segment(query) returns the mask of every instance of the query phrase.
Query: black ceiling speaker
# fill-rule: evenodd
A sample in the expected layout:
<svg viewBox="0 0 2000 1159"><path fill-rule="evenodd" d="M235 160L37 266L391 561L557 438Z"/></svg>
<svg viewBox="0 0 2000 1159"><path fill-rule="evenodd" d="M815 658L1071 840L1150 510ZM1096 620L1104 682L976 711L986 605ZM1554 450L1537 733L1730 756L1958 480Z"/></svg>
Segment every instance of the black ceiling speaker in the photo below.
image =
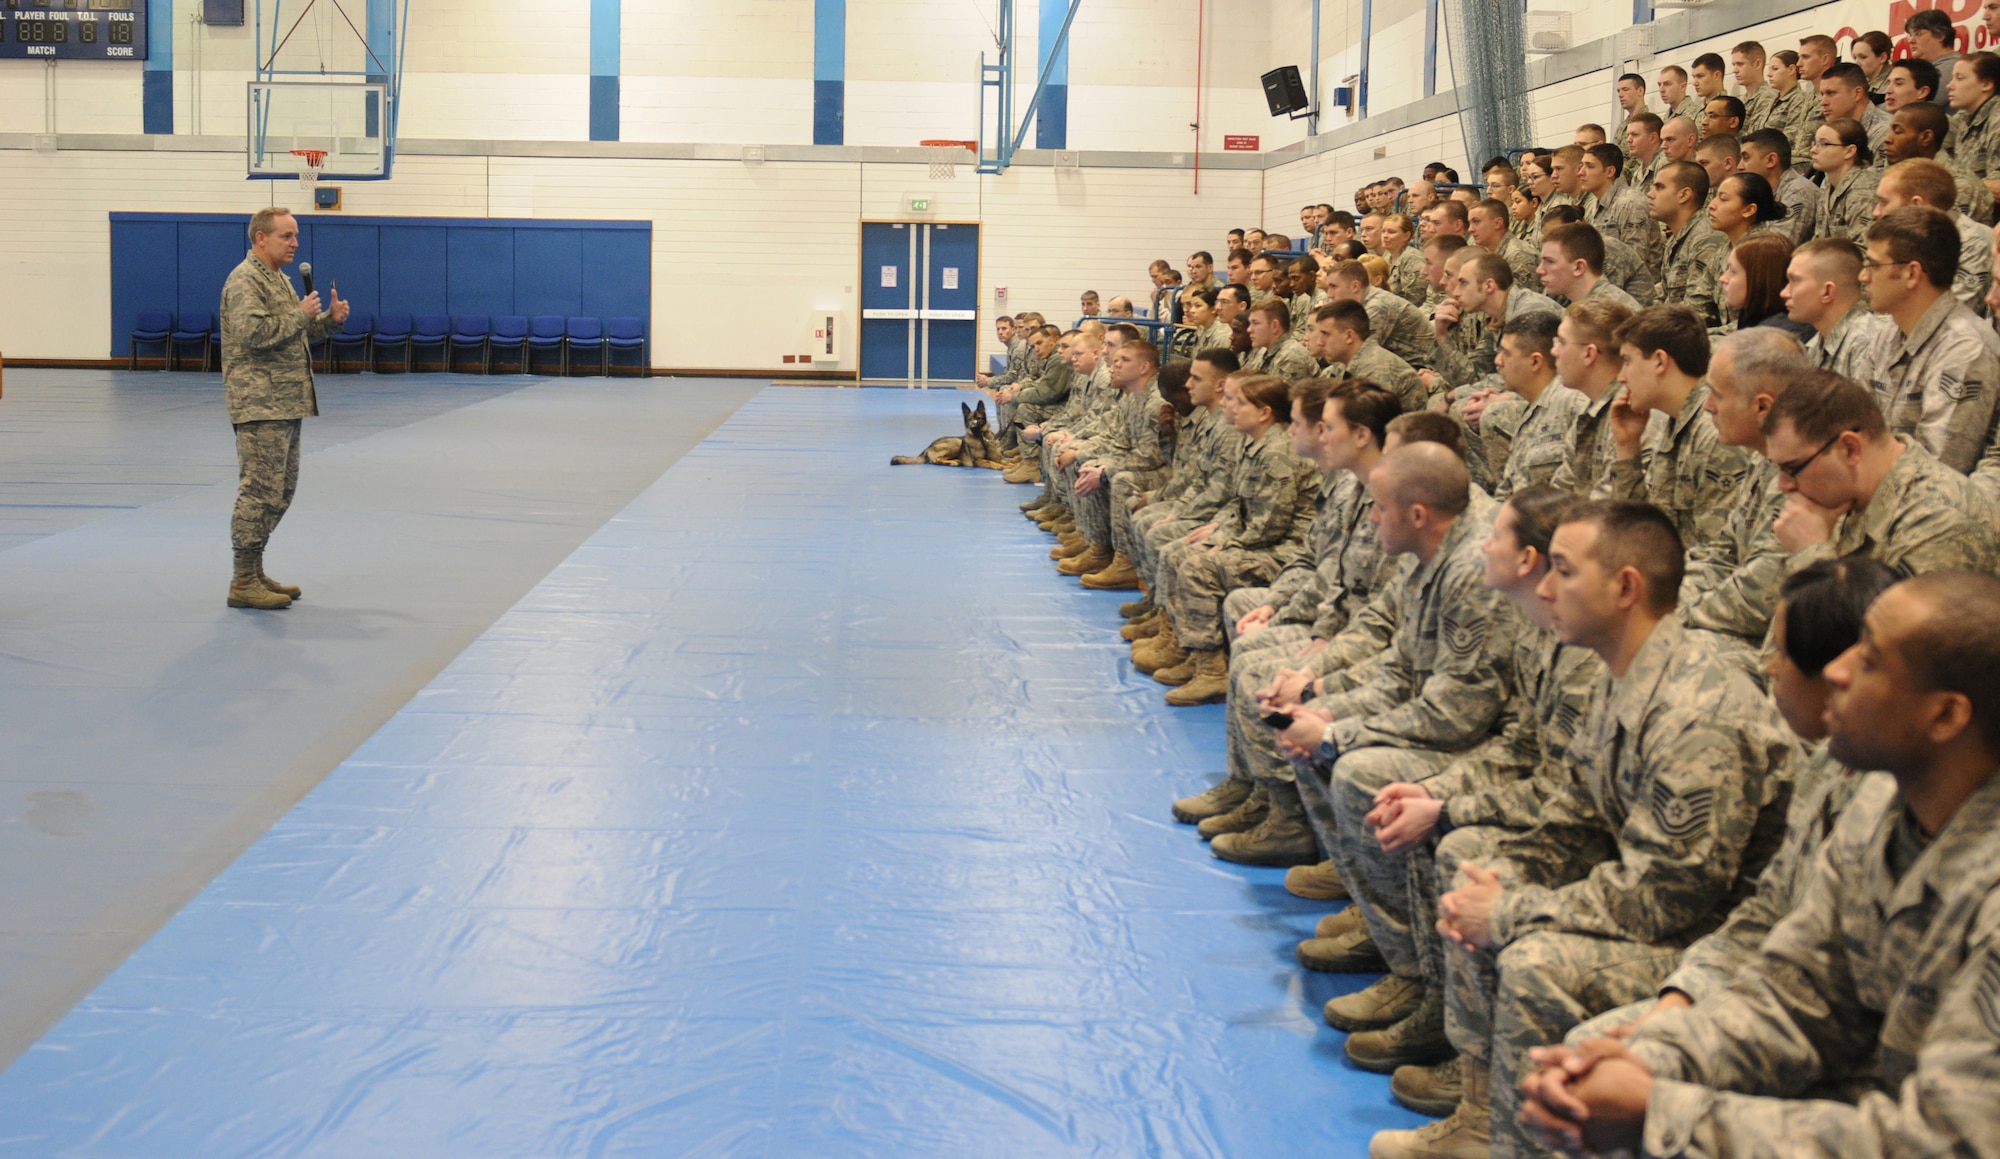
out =
<svg viewBox="0 0 2000 1159"><path fill-rule="evenodd" d="M1298 66L1286 65L1263 74L1261 79L1265 96L1272 116L1289 116L1310 111L1310 103Z"/></svg>

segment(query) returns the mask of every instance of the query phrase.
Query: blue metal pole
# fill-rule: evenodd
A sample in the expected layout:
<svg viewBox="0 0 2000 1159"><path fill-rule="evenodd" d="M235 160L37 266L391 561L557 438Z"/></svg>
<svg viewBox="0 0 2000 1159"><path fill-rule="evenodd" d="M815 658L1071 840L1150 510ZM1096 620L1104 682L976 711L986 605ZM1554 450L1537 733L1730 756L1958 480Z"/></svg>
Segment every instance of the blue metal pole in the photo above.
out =
<svg viewBox="0 0 2000 1159"><path fill-rule="evenodd" d="M1319 130L1319 121L1321 46L1321 0L1313 0L1311 14L1311 53L1309 91L1310 112L1307 119L1307 136L1316 136Z"/></svg>
<svg viewBox="0 0 2000 1159"><path fill-rule="evenodd" d="M1072 0L1057 35L1053 50L1049 54L1037 82L1037 86L1026 109L1023 113L1020 127L1016 133L1009 154L1019 149L1025 140L1028 123L1033 117L1054 66L1059 59L1063 59L1063 52L1071 26L1082 0Z"/></svg>
<svg viewBox="0 0 2000 1159"><path fill-rule="evenodd" d="M1423 61L1423 95L1428 98L1437 94L1437 63L1439 20L1439 0L1426 0L1425 15L1425 47Z"/></svg>
<svg viewBox="0 0 2000 1159"><path fill-rule="evenodd" d="M1362 0L1361 47L1361 57L1357 85L1358 89L1357 96L1358 117L1365 119L1367 115L1370 62L1370 45L1372 34L1372 0Z"/></svg>

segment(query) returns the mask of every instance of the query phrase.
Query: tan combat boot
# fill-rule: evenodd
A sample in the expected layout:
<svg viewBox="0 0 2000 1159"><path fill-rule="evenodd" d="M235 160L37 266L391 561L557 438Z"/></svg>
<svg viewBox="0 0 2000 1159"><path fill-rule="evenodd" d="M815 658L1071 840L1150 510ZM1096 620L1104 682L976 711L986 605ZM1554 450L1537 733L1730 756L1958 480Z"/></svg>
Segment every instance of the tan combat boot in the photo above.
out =
<svg viewBox="0 0 2000 1159"><path fill-rule="evenodd" d="M1386 970L1386 964L1364 923L1332 937L1317 937L1302 942L1297 946L1296 955L1300 965L1309 970L1333 973L1374 973Z"/></svg>
<svg viewBox="0 0 2000 1159"><path fill-rule="evenodd" d="M1129 621L1141 619L1150 616L1159 610L1157 603L1152 598L1150 592L1146 592L1146 586L1142 578L1136 585L1143 594L1139 600L1129 601L1120 605L1119 614Z"/></svg>
<svg viewBox="0 0 2000 1159"><path fill-rule="evenodd" d="M1111 562L1105 569L1085 574L1081 579L1082 586L1096 590L1136 590L1138 586L1138 576L1132 561L1122 551L1113 555Z"/></svg>
<svg viewBox="0 0 2000 1159"><path fill-rule="evenodd" d="M1267 788L1259 783L1237 807L1227 812L1199 821L1196 832L1205 840L1211 840L1223 834L1247 831L1261 823L1267 814L1269 806Z"/></svg>
<svg viewBox="0 0 2000 1159"><path fill-rule="evenodd" d="M1434 1064L1450 1057L1454 1052L1446 1033L1443 997L1432 988L1420 986L1418 1001L1405 1017L1384 1028L1351 1033L1345 1047L1348 1056L1358 1067L1378 1073L1392 1074L1402 1066ZM1343 1008L1349 1012L1367 1013L1356 1004ZM1330 1023L1335 1016L1331 1001L1325 1013Z"/></svg>
<svg viewBox="0 0 2000 1159"><path fill-rule="evenodd" d="M1088 555L1093 549L1091 544L1085 539L1079 535L1069 542L1060 544L1050 555L1061 563Z"/></svg>
<svg viewBox="0 0 2000 1159"><path fill-rule="evenodd" d="M1384 1029L1401 1022L1422 1004L1427 989L1421 981L1388 974L1362 990L1329 1000L1323 1007L1323 1014L1329 1025L1352 1034Z"/></svg>
<svg viewBox="0 0 2000 1159"><path fill-rule="evenodd" d="M1060 574L1079 577L1102 570L1110 564L1113 555L1108 547L1087 544L1084 553L1065 559L1058 568Z"/></svg>
<svg viewBox="0 0 2000 1159"><path fill-rule="evenodd" d="M1165 613L1156 611L1153 615L1132 621L1120 629L1121 638L1136 644L1140 641L1151 638L1157 634Z"/></svg>
<svg viewBox="0 0 2000 1159"><path fill-rule="evenodd" d="M1411 1130L1378 1132L1370 1142L1369 1159L1491 1159L1491 1105L1488 1073L1484 1061L1461 1057L1463 1097L1449 1118Z"/></svg>
<svg viewBox="0 0 2000 1159"><path fill-rule="evenodd" d="M1184 663L1188 654L1180 648L1170 616L1163 616L1159 632L1149 640L1143 641L1135 650L1133 661L1135 668L1146 674L1156 674L1161 668L1168 668Z"/></svg>
<svg viewBox="0 0 2000 1159"><path fill-rule="evenodd" d="M1358 907L1351 905L1339 911L1322 917L1316 924L1315 937L1323 939L1336 938L1351 931L1365 929L1365 921Z"/></svg>
<svg viewBox="0 0 2000 1159"><path fill-rule="evenodd" d="M266 589L286 596L296 602L302 598L302 590L297 586L282 584L274 580L263 572L260 559L258 571L258 579Z"/></svg>
<svg viewBox="0 0 2000 1159"><path fill-rule="evenodd" d="M1447 1117L1453 1113L1461 1100L1463 1090L1460 1055L1433 1066L1400 1066L1393 1074L1390 1088L1393 1097L1410 1109L1437 1118Z"/></svg>
<svg viewBox="0 0 2000 1159"><path fill-rule="evenodd" d="M1287 871L1284 882L1285 889L1295 896L1312 900L1343 900L1350 896L1334 862L1327 860L1311 865L1297 866Z"/></svg>
<svg viewBox="0 0 2000 1159"><path fill-rule="evenodd" d="M234 608L246 608L262 610L276 610L288 607L292 602L291 597L265 587L259 577L262 571L261 551L239 550L234 553L234 570L227 597L227 606Z"/></svg>
<svg viewBox="0 0 2000 1159"><path fill-rule="evenodd" d="M1296 785L1290 782L1276 782L1267 786L1268 811L1264 820L1250 830L1217 835L1211 843L1212 853L1218 858L1240 864L1284 867L1317 862L1320 857L1317 841L1309 825Z"/></svg>
<svg viewBox="0 0 2000 1159"><path fill-rule="evenodd" d="M1185 684L1194 677L1199 661L1199 654L1182 652L1182 659L1179 663L1158 668L1151 674L1155 681L1170 687L1178 687Z"/></svg>
<svg viewBox="0 0 2000 1159"><path fill-rule="evenodd" d="M1226 699L1229 687L1228 664L1227 653L1218 649L1196 653L1196 665L1187 681L1164 697L1169 705L1180 707L1219 703Z"/></svg>
<svg viewBox="0 0 2000 1159"><path fill-rule="evenodd" d="M1236 808L1251 794L1253 783L1246 780L1228 779L1202 793L1176 800L1171 808L1174 819L1185 824L1196 824L1211 817L1219 816Z"/></svg>
<svg viewBox="0 0 2000 1159"><path fill-rule="evenodd" d="M1020 461L1003 471L1003 477L1007 482L1017 484L1033 484L1042 482L1042 477L1039 459L1039 455L1031 457L1024 455Z"/></svg>

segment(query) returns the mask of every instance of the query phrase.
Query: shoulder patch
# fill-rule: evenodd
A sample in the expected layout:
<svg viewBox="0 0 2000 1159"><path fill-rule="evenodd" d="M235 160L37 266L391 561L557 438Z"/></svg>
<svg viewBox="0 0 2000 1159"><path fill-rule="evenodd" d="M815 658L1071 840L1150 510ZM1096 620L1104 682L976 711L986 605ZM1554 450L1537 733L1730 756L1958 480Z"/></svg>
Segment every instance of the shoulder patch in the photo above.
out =
<svg viewBox="0 0 2000 1159"><path fill-rule="evenodd" d="M1675 840L1685 840L1705 828L1713 812L1716 789L1710 788L1698 789L1677 795L1670 792L1665 785L1656 783L1651 791L1654 814L1666 835Z"/></svg>
<svg viewBox="0 0 2000 1159"><path fill-rule="evenodd" d="M2000 948L1989 948L1980 975L1973 1001L1974 1007L1989 1035L2000 1039Z"/></svg>
<svg viewBox="0 0 2000 1159"><path fill-rule="evenodd" d="M1962 402L1978 396L1979 391L1978 384L1964 379L1961 375L1942 373L1936 379L1937 388L1940 393L1955 401Z"/></svg>
<svg viewBox="0 0 2000 1159"><path fill-rule="evenodd" d="M1454 654L1469 655L1477 653L1483 644L1486 633L1486 623L1482 620L1463 621L1446 616L1441 623L1441 631L1445 647Z"/></svg>

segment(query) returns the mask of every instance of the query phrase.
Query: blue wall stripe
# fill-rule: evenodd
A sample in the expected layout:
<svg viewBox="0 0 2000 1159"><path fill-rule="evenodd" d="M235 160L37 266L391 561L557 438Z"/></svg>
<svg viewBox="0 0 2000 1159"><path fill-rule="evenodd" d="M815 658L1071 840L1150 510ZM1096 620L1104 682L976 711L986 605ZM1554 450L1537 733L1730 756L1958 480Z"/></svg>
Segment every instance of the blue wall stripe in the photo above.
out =
<svg viewBox="0 0 2000 1159"><path fill-rule="evenodd" d="M1037 77L1046 69L1048 78L1036 110L1036 147L1043 149L1066 149L1068 52L1066 42L1050 68L1050 53L1062 31L1070 6L1063 0L1041 0L1039 11Z"/></svg>
<svg viewBox="0 0 2000 1159"><path fill-rule="evenodd" d="M172 0L154 0L148 11L148 57L143 66L142 111L143 133L170 135L174 132L174 111L172 74L175 25Z"/></svg>
<svg viewBox="0 0 2000 1159"><path fill-rule="evenodd" d="M619 93L621 22L621 0L591 0L590 51L590 91L589 129L591 140L614 141L619 139Z"/></svg>
<svg viewBox="0 0 2000 1159"><path fill-rule="evenodd" d="M814 143L820 145L844 145L844 103L846 0L816 0L814 18L814 110L813 121Z"/></svg>
<svg viewBox="0 0 2000 1159"><path fill-rule="evenodd" d="M389 84L392 79L388 72L395 67L396 0L366 0L365 18L366 40L369 52L364 58L364 66L368 71L367 82ZM366 111L365 133L370 137L378 137L384 132L378 103L371 94Z"/></svg>

